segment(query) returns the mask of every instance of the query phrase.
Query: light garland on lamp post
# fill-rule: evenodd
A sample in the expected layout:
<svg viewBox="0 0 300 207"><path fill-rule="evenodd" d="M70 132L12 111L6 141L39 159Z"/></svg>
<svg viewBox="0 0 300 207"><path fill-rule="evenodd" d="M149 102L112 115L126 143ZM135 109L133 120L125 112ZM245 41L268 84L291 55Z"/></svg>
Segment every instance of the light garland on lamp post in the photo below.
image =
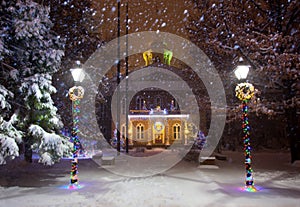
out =
<svg viewBox="0 0 300 207"><path fill-rule="evenodd" d="M251 192L256 192L257 190L254 186L253 171L251 165L251 149L252 151L250 140L250 128L248 114L249 110L248 103L254 95L254 90L255 92L254 86L250 83L245 82L238 84L235 89L235 94L238 99L242 101L242 123L243 141L244 145L245 165L246 174L245 181L245 186L244 190ZM234 72L236 76L239 80L242 79L246 79L249 69L250 66L244 65L238 65Z"/></svg>
<svg viewBox="0 0 300 207"><path fill-rule="evenodd" d="M78 122L79 124L80 105L80 101L83 97L84 93L84 91L83 87L79 86L75 86L69 89L69 95L70 99L72 102L72 110L73 124L71 137L73 142L72 163L70 175L70 183L69 188L72 189L77 188L79 187L78 170L78 159L79 153L81 146L80 141L78 135L80 131L79 130ZM75 82L81 82L84 78L85 74L81 68L74 68L76 69L71 69L71 71L73 78ZM77 62L78 66L81 62Z"/></svg>
<svg viewBox="0 0 300 207"><path fill-rule="evenodd" d="M69 93L70 99L72 102L72 108L73 122L72 133L73 149L73 153L72 158L73 156L72 164L70 182L70 187L74 187L74 185L78 185L78 159L79 151L81 147L80 142L78 137L79 129L78 125L79 121L80 107L80 99L82 99L84 94L84 90L80 85L79 87L75 86L71 88L70 87Z"/></svg>

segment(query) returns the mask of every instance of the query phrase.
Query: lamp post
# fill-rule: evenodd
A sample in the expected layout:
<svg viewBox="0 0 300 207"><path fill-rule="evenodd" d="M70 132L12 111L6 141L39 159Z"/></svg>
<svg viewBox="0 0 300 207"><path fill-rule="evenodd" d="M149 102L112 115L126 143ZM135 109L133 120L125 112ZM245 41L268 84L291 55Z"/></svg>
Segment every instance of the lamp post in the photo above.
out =
<svg viewBox="0 0 300 207"><path fill-rule="evenodd" d="M71 173L70 179L70 183L69 188L74 188L78 187L79 183L78 182L78 157L81 146L78 136L79 130L78 124L79 122L80 105L80 101L83 97L84 93L84 89L80 86L76 86L76 81L77 82L82 82L84 78L85 75L83 70L80 66L80 62L78 61L76 62L78 67L70 70L75 83L75 86L69 89L69 95L70 99L72 102L72 110L73 124L71 136L73 143L73 149Z"/></svg>
<svg viewBox="0 0 300 207"><path fill-rule="evenodd" d="M236 97L242 101L242 127L243 137L244 149L245 161L246 175L245 188L244 190L252 192L256 192L258 190L254 187L254 183L252 173L253 171L251 167L251 154L250 133L250 129L248 115L248 106L247 104L254 94L254 86L250 83L246 82L242 82L237 85L235 89L236 94ZM234 72L238 80L245 80L247 77L249 70L250 66L248 65L239 65L235 68Z"/></svg>

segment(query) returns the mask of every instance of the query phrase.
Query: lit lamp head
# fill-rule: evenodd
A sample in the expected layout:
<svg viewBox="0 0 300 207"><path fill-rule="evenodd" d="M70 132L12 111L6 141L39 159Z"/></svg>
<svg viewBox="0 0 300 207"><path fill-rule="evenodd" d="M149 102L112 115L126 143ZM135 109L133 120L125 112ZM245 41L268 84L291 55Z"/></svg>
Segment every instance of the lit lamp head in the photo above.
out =
<svg viewBox="0 0 300 207"><path fill-rule="evenodd" d="M249 72L250 65L239 65L234 69L234 73L238 80L241 80L246 79Z"/></svg>
<svg viewBox="0 0 300 207"><path fill-rule="evenodd" d="M75 68L70 69L72 76L75 82L82 82L85 76L84 70L80 67L80 61L76 61L77 67Z"/></svg>
<svg viewBox="0 0 300 207"><path fill-rule="evenodd" d="M77 99L82 99L84 94L84 90L83 87L80 86L76 86L76 83L81 82L82 82L85 76L84 70L80 67L80 61L76 61L77 67L72 69L70 69L73 79L75 83L75 86L69 89L69 93L68 93L71 100L74 101L79 100Z"/></svg>

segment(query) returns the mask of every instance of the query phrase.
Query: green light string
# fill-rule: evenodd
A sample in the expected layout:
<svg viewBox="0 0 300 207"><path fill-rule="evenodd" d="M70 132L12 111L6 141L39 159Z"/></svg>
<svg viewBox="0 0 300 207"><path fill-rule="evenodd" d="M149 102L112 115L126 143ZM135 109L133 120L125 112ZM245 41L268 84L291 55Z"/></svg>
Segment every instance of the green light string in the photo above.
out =
<svg viewBox="0 0 300 207"><path fill-rule="evenodd" d="M251 149L252 151L250 140L250 128L249 124L248 111L249 109L247 105L248 100L243 100L242 105L242 113L243 111L242 118L242 129L243 133L244 149L245 160L246 176L246 180L245 185L246 183L246 189L250 190L251 191L255 191L254 185L253 174L252 176L253 171L251 167Z"/></svg>
<svg viewBox="0 0 300 207"><path fill-rule="evenodd" d="M71 169L70 184L73 185L78 185L78 158L80 147L80 142L78 137L79 131L78 123L79 123L80 104L80 99L76 99L78 100L73 101L73 112L72 110L73 118L72 139L73 143L73 157Z"/></svg>

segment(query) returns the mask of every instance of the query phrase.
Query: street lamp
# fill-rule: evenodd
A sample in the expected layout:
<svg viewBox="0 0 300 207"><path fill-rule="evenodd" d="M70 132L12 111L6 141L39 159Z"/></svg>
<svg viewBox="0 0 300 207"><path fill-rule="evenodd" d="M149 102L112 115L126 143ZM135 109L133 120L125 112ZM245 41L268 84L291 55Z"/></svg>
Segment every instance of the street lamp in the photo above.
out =
<svg viewBox="0 0 300 207"><path fill-rule="evenodd" d="M249 72L249 70L250 66L248 65L237 65L234 71L235 75L236 76L238 80L246 79Z"/></svg>
<svg viewBox="0 0 300 207"><path fill-rule="evenodd" d="M235 89L236 94L236 97L242 101L242 127L243 137L244 147L245 163L246 173L245 190L248 191L252 192L256 192L258 190L254 187L254 183L252 173L253 171L251 167L251 155L250 134L250 129L248 115L248 108L247 104L254 94L254 86L250 83L246 82L242 82L237 85ZM242 80L246 79L249 71L250 66L248 65L239 65L235 68L234 72L238 80Z"/></svg>
<svg viewBox="0 0 300 207"><path fill-rule="evenodd" d="M76 86L76 81L77 82L82 82L84 78L85 75L83 70L80 66L80 62L78 61L76 62L78 67L70 70L75 83L75 86L69 89L69 95L70 99L72 102L72 110L73 124L71 137L73 142L73 149L71 173L70 182L69 188L76 188L79 186L78 183L78 157L81 146L78 136L79 132L79 128L78 126L79 120L80 106L79 108L80 102L80 101L83 97L84 93L84 89L80 86Z"/></svg>

